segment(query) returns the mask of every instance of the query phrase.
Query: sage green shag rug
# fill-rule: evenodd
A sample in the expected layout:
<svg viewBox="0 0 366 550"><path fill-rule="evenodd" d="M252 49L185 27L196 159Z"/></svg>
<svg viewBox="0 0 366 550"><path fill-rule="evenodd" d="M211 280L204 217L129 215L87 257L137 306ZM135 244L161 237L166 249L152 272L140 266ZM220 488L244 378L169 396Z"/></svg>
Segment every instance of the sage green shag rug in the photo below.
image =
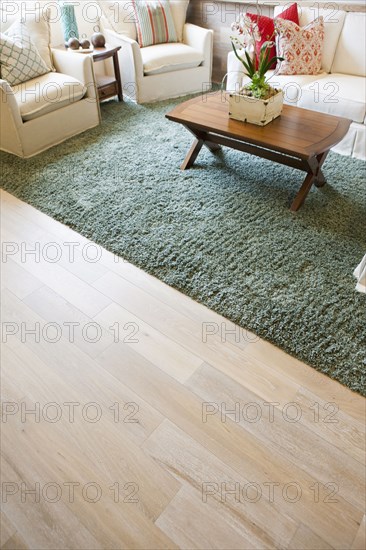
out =
<svg viewBox="0 0 366 550"><path fill-rule="evenodd" d="M151 105L119 104L113 101L102 106L103 122L101 126L29 160L23 160L1 153L1 178L4 189L204 304L356 391L365 394L366 371L364 330L365 326L366 296L356 292L352 272L366 251L366 196L365 163L331 153L324 166L324 172L330 183L321 189L313 189L297 215L289 212L289 206L305 175L301 172L238 152L226 149L215 155L202 149L193 169L180 172L179 167L192 141L191 135L181 126L165 119L164 114L182 99Z"/></svg>

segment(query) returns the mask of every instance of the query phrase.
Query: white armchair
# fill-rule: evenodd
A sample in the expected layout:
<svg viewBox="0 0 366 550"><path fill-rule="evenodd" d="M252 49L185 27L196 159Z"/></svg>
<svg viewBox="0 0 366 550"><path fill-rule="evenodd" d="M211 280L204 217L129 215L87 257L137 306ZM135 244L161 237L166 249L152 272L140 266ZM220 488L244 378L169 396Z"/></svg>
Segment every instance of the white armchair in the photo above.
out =
<svg viewBox="0 0 366 550"><path fill-rule="evenodd" d="M178 12L179 6L179 0L174 0L172 15L176 26L179 42L175 43L159 44L142 48L138 45L131 2L114 2L113 7L113 20L111 16L111 8L107 12L106 1L104 5L104 15L101 19L104 34L108 44L122 46L119 55L124 94L138 103L152 102L180 96L209 89L211 87L213 31L192 24L184 23L185 16L182 21L182 11ZM120 12L116 17L115 5L119 5Z"/></svg>
<svg viewBox="0 0 366 550"><path fill-rule="evenodd" d="M84 56L59 50L52 50L53 61L56 71L49 73L12 87L4 80L0 80L0 149L24 158L33 156L73 136L98 125L100 121L100 112L96 89L92 60L89 56Z"/></svg>

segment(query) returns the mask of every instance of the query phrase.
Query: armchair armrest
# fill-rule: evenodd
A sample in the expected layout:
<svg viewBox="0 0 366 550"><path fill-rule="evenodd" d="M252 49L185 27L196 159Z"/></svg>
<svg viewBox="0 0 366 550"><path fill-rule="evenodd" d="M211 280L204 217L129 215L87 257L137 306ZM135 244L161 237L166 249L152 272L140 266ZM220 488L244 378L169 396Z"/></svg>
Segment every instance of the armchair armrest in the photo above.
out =
<svg viewBox="0 0 366 550"><path fill-rule="evenodd" d="M114 46L121 46L121 49L118 53L122 78L122 83L125 94L134 99L138 96L138 90L139 82L144 78L143 63L140 48L136 41L126 36L109 29L104 29L104 33L107 43Z"/></svg>
<svg viewBox="0 0 366 550"><path fill-rule="evenodd" d="M3 115L5 116L6 110L12 118L16 127L21 127L23 123L17 101L16 100L12 89L7 81L0 79L0 102L1 120L4 121Z"/></svg>
<svg viewBox="0 0 366 550"><path fill-rule="evenodd" d="M66 50L65 51L54 48L52 50L53 63L56 69L56 72L68 75L73 77L80 81L87 89L86 97L94 99L98 97L93 67L93 61L90 55L84 54L71 53Z"/></svg>
<svg viewBox="0 0 366 550"><path fill-rule="evenodd" d="M108 43L117 46L121 46L121 49L119 53L122 61L128 62L128 66L132 65L134 68L134 73L138 79L143 77L143 63L139 44L134 40L124 35L118 33L112 30L105 29L104 33L106 37ZM126 67L122 66L121 68L123 72Z"/></svg>
<svg viewBox="0 0 366 550"><path fill-rule="evenodd" d="M22 153L22 145L20 137L23 125L23 123L18 105L13 92L7 81L0 79L0 149L9 152Z"/></svg>
<svg viewBox="0 0 366 550"><path fill-rule="evenodd" d="M212 66L213 33L213 31L208 29L203 28L189 23L185 23L183 30L183 41L186 45L190 46L204 55L204 59L203 66Z"/></svg>

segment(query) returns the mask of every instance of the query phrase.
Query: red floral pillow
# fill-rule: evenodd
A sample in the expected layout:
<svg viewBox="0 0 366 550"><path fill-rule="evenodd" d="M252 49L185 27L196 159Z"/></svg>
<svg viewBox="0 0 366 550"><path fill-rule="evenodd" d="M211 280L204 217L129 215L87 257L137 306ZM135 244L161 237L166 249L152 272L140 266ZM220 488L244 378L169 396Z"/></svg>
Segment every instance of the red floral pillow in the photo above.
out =
<svg viewBox="0 0 366 550"><path fill-rule="evenodd" d="M301 74L308 74L313 75L319 73L321 69L322 53L324 38L324 21L322 16L304 27L300 27L292 22L282 20L277 20L275 24L278 35L278 56L285 58L279 65L278 74L292 75Z"/></svg>
<svg viewBox="0 0 366 550"><path fill-rule="evenodd" d="M260 52L260 50L264 42L269 41L275 41L275 32L274 19L266 16L255 14L249 13L245 13L253 22L257 23L261 38L260 42L256 42L256 54L258 59ZM275 19L279 18L292 21L298 25L299 25L298 8L296 3L295 3L278 15ZM274 44L270 51L270 58L276 56L276 47ZM272 69L276 67L276 62L271 67Z"/></svg>

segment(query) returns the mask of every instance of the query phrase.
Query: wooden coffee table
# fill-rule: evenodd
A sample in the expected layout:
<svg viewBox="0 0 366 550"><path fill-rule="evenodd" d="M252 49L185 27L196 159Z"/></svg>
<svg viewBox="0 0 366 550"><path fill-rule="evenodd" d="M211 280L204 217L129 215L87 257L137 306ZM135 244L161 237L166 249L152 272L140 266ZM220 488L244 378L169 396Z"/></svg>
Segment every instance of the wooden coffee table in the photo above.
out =
<svg viewBox="0 0 366 550"><path fill-rule="evenodd" d="M167 119L180 123L194 135L195 139L181 167L182 170L190 168L194 163L203 145L213 152L217 151L223 145L307 172L302 185L290 207L291 211L297 211L303 203L313 184L320 188L326 182L321 168L331 148L337 144L347 133L352 120L285 105L280 117L263 127L230 119L228 115L228 104L225 94L219 92L200 96L179 105L166 115Z"/></svg>

